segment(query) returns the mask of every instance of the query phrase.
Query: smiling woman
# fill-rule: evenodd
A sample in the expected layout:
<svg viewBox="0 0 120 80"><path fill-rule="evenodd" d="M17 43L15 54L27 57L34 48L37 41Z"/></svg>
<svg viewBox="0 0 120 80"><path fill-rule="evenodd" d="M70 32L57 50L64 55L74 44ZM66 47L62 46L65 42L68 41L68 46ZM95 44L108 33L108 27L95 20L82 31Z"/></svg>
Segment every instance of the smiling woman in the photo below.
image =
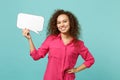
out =
<svg viewBox="0 0 120 80"><path fill-rule="evenodd" d="M62 10L56 10L55 12L50 19L48 27L48 34L51 34L56 35L57 33L57 36L60 32L57 27L59 27L60 23L65 23L65 21L68 25L69 26L70 26L69 34L74 37L77 38L79 37L81 28L80 27L80 26L77 19L71 12ZM59 21L62 20L62 22Z"/></svg>
<svg viewBox="0 0 120 80"><path fill-rule="evenodd" d="M94 62L94 58L91 53L90 53L88 49L84 44L84 42L78 39L79 31L79 27L80 27L76 18L71 12L62 10L56 10L55 12L50 19L50 21L48 27L48 37L46 39L38 49L36 49L32 40L32 38L30 34L28 34L29 32L28 28L23 30L23 35L28 39L30 46L30 56L35 60L39 60L41 58L45 57L46 54L49 53L48 56L48 62L46 71L44 76L44 80L74 80L75 78L75 73L90 67L92 66ZM75 68L74 66L75 66L77 60L79 55L81 55L84 60L83 64Z"/></svg>
<svg viewBox="0 0 120 80"><path fill-rule="evenodd" d="M70 25L69 24L69 19L67 15L63 14L62 13L59 17L58 15L57 22L57 27L59 31L63 34L69 34Z"/></svg>

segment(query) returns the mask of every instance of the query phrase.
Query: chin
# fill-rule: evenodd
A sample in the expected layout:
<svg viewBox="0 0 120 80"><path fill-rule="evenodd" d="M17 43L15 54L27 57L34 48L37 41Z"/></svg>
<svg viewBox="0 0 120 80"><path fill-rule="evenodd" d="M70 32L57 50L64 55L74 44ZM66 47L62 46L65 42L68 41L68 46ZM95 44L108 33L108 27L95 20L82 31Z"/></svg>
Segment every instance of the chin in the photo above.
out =
<svg viewBox="0 0 120 80"><path fill-rule="evenodd" d="M68 32L60 32L63 34L68 34Z"/></svg>

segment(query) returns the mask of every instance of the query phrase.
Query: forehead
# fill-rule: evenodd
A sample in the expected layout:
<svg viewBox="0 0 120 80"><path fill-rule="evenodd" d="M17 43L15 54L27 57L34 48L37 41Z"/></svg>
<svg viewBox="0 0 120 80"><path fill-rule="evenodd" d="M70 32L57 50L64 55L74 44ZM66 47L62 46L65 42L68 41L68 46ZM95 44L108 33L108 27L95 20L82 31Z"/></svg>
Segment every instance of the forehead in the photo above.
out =
<svg viewBox="0 0 120 80"><path fill-rule="evenodd" d="M58 16L57 18L58 22L60 20L69 19L67 15L66 14L62 14Z"/></svg>

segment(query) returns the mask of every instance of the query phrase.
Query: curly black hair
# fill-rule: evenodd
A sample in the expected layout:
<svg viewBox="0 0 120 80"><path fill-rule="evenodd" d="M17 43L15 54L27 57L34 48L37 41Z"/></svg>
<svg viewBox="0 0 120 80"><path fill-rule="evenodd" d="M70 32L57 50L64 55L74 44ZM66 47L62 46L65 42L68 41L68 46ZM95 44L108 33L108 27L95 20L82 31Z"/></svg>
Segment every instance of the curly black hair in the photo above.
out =
<svg viewBox="0 0 120 80"><path fill-rule="evenodd" d="M70 23L70 31L69 31L71 36L77 39L78 39L78 38L80 34L80 29L81 31L80 26L80 25L76 17L77 16L73 16L75 15L69 11L61 10L63 9L57 9L59 10L55 10L54 14L52 16L49 21L48 26L48 30L47 35L58 35L60 32L57 27L57 19L59 15L64 14L68 16Z"/></svg>

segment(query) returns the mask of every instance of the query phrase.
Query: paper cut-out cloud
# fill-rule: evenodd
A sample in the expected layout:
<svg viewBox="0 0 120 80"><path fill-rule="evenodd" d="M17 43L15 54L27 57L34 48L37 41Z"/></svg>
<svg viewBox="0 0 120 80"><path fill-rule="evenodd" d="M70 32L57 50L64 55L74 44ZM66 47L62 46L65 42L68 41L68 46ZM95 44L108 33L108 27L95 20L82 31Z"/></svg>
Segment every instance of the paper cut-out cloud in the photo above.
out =
<svg viewBox="0 0 120 80"><path fill-rule="evenodd" d="M25 29L26 28L30 30L35 32L36 33L40 33L38 32L43 30L44 18L42 16L30 15L32 14L19 13L17 19L17 27L21 29Z"/></svg>

